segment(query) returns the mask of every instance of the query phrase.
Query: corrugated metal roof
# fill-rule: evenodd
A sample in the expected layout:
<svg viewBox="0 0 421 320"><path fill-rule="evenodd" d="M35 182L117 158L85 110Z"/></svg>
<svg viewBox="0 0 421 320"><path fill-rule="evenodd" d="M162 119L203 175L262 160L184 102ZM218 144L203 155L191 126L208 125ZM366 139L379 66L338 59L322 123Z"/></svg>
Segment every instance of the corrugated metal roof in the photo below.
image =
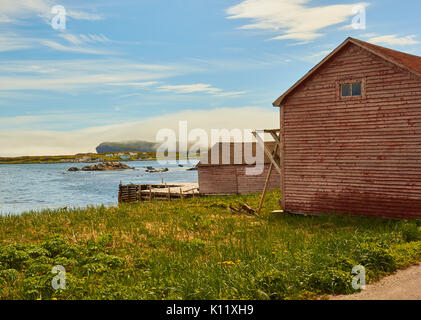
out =
<svg viewBox="0 0 421 320"><path fill-rule="evenodd" d="M229 165L247 165L247 160L245 156L245 150L252 150L251 156L256 157L256 148L259 148L263 153L263 150L260 145L255 142L239 142L223 143L219 142L212 147L208 152L202 155L198 166L206 166ZM276 146L276 142L265 142L265 144L272 152ZM219 149L219 158L217 162L212 164L212 155L213 153L215 158ZM223 159L224 153L229 147L229 159ZM266 164L271 163L269 159L264 153L264 163Z"/></svg>

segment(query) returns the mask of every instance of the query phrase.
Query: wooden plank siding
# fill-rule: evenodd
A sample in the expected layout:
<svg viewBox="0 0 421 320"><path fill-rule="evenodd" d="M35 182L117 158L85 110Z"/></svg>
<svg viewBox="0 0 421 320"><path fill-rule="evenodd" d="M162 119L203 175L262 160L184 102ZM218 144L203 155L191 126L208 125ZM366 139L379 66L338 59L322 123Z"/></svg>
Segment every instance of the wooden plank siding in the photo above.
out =
<svg viewBox="0 0 421 320"><path fill-rule="evenodd" d="M263 148L259 146L256 142L251 143L247 142L236 142L224 143L218 142L207 152L201 155L201 159L198 166L199 193L206 195L216 195L262 193L271 162L267 155L263 153ZM246 174L246 168L256 169L256 164L252 165L249 164L251 159L246 159L251 156L254 157L258 156L257 151L262 152L264 168L263 172L256 175ZM279 173L273 171L270 177L268 190L279 188L280 178ZM265 142L265 147L273 152L276 146L276 142ZM216 163L212 163L212 155L217 159ZM229 154L223 156L224 150L228 150ZM251 154L247 154L246 151L251 151ZM213 153L217 152L218 157ZM255 162L259 160L255 159Z"/></svg>
<svg viewBox="0 0 421 320"><path fill-rule="evenodd" d="M284 209L291 212L321 214L334 212L338 213L384 217L409 218L421 217L421 80L409 72L352 43L348 43L282 101L280 107L282 148L281 155L283 174L281 181ZM363 80L365 92L364 97L340 98L338 82L344 80L359 80Z"/></svg>
<svg viewBox="0 0 421 320"><path fill-rule="evenodd" d="M199 184L199 190L200 194L208 195L227 194L244 194L259 193L263 191L270 164L265 164L263 172L258 175L246 175L245 171L247 167L253 168L253 166L241 165L226 165L204 166L198 166ZM273 169L269 183L268 190L279 189L280 175Z"/></svg>

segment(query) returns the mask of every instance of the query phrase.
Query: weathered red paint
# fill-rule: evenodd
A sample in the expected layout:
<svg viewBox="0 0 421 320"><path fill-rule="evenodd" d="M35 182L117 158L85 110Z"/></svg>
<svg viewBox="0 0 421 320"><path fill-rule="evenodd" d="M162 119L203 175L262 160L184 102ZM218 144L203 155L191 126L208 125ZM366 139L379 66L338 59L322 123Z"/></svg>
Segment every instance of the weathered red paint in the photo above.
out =
<svg viewBox="0 0 421 320"><path fill-rule="evenodd" d="M275 102L281 107L282 157L283 174L281 179L284 209L292 212L322 214L331 212L382 217L421 218L421 75L421 58L372 45L353 39L348 39L336 52ZM362 97L340 98L338 83L344 80L362 79L365 93Z"/></svg>
<svg viewBox="0 0 421 320"><path fill-rule="evenodd" d="M214 146L203 157L198 167L199 192L202 194L243 194L258 193L263 191L270 165L270 160L266 155L264 158L264 169L262 173L257 175L246 175L246 168L252 168L256 166L247 165L244 156L244 147L240 148L242 153L238 158L242 160L236 165L234 154L237 152L233 143L229 143L230 160L228 164L224 164L222 160L223 145L228 145L219 143ZM279 188L280 176L276 170L272 170L268 188L269 190ZM211 153L217 148L219 148L219 159L218 163L211 164ZM276 143L265 143L272 151ZM256 143L252 145L253 155L256 156Z"/></svg>

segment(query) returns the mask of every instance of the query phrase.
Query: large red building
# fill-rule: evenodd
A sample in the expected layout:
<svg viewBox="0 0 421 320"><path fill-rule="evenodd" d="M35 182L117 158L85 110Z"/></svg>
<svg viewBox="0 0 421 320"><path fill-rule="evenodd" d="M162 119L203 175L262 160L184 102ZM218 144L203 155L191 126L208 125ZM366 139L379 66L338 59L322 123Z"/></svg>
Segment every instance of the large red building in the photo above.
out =
<svg viewBox="0 0 421 320"><path fill-rule="evenodd" d="M421 57L384 48L351 38L349 38L273 103L280 109L281 184L283 209L290 212L319 214L338 213L387 217L399 217L410 218L421 217Z"/></svg>

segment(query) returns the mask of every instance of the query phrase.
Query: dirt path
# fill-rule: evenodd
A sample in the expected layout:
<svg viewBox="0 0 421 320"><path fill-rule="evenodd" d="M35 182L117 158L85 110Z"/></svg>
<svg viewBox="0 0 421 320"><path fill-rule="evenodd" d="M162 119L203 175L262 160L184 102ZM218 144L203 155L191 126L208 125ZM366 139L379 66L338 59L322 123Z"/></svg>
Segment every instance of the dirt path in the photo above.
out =
<svg viewBox="0 0 421 320"><path fill-rule="evenodd" d="M421 264L405 269L383 279L376 283L366 286L366 289L359 293L346 296L334 296L329 299L334 300L421 300Z"/></svg>

